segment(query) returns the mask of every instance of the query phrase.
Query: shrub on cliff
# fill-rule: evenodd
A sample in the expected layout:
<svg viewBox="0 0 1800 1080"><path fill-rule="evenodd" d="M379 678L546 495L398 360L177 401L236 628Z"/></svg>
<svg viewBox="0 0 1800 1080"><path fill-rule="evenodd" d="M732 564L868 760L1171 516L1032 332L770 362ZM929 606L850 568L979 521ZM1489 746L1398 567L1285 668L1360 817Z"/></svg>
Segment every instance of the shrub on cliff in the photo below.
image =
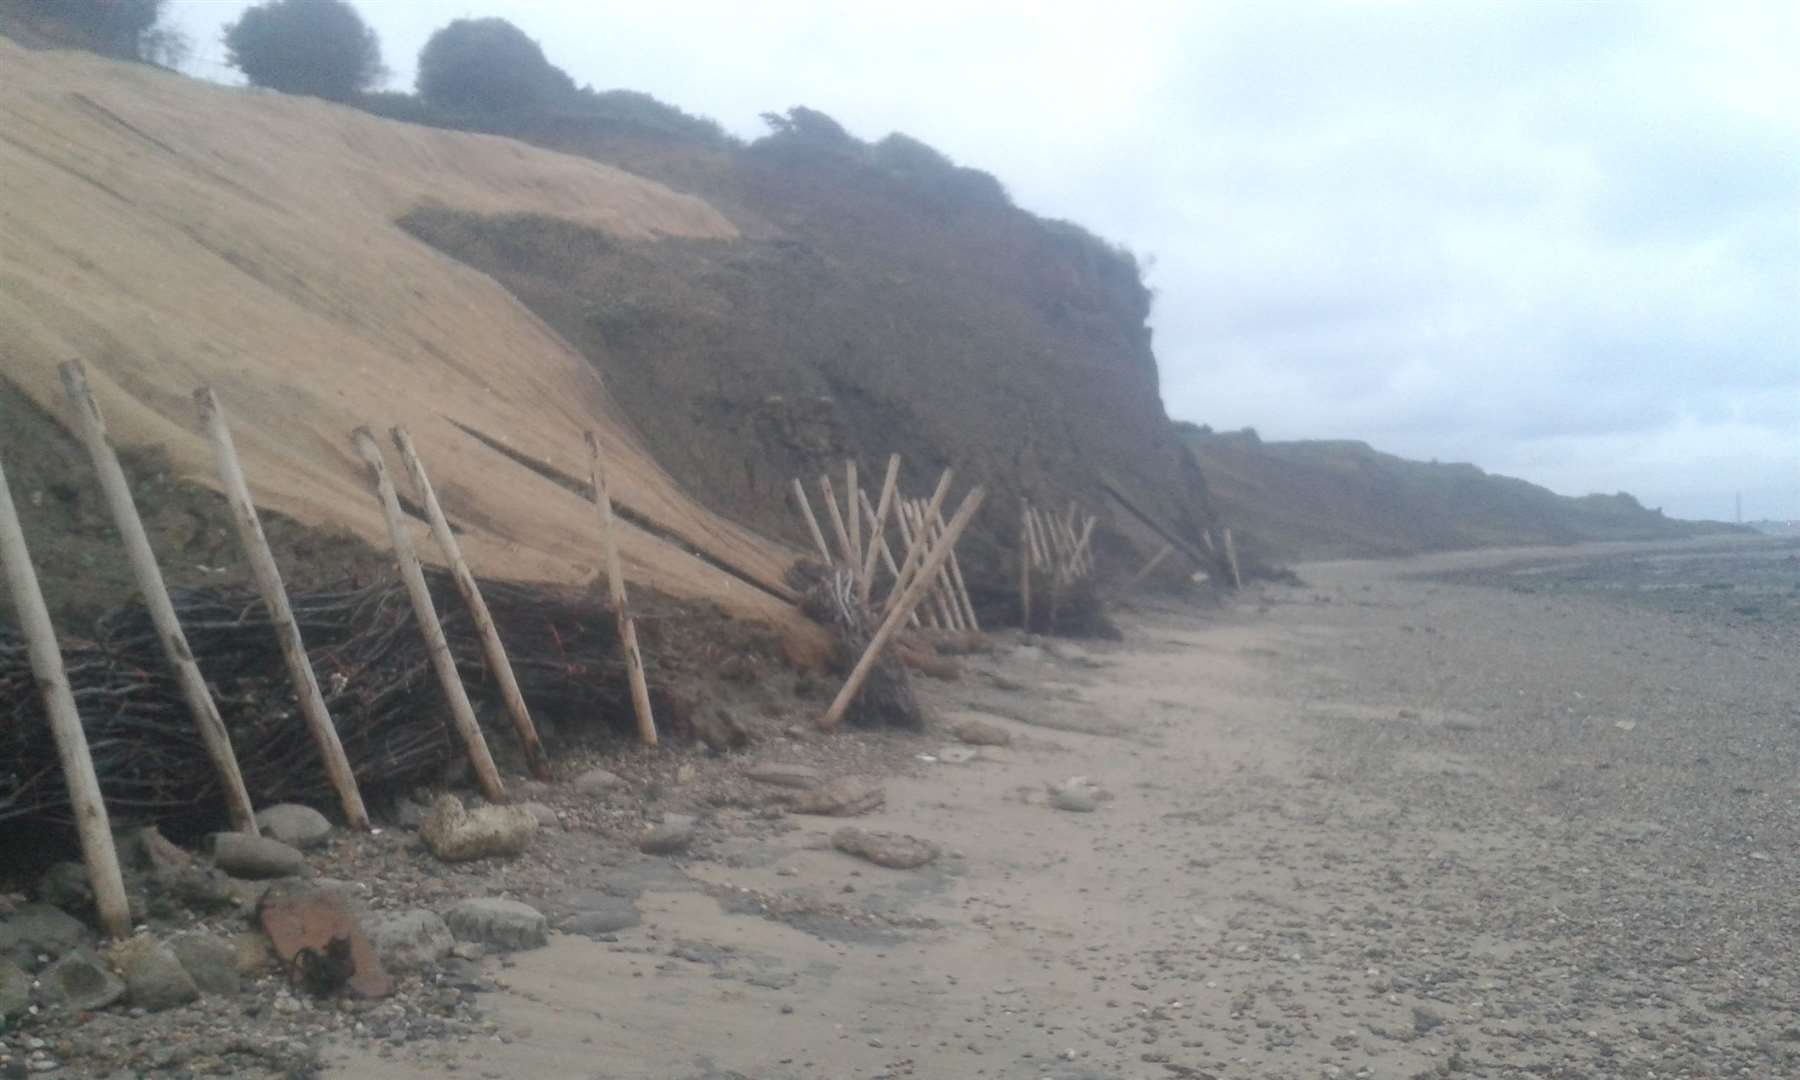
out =
<svg viewBox="0 0 1800 1080"><path fill-rule="evenodd" d="M420 99L437 108L491 112L515 112L552 106L575 96L575 84L565 72L549 63L540 45L509 21L495 17L456 20L435 32L420 52L417 86Z"/></svg>
<svg viewBox="0 0 1800 1080"><path fill-rule="evenodd" d="M308 95L345 102L379 81L385 75L377 36L345 0L270 0L247 10L224 31L228 63L240 70L251 83L286 93Z"/></svg>

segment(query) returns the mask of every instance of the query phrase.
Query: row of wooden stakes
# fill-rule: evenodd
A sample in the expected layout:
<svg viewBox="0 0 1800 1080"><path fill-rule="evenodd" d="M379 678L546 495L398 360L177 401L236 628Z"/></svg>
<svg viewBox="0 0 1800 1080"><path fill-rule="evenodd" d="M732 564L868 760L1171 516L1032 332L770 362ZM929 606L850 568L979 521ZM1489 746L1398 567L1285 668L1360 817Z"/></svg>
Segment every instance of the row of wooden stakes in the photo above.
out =
<svg viewBox="0 0 1800 1080"><path fill-rule="evenodd" d="M117 937L129 932L128 911L107 813L53 627L0 460L0 558L27 642L34 678L43 696L103 929ZM223 784L229 820L240 832L258 833L253 810L226 727L182 630L123 471L81 364L72 360L59 368L62 382L143 599L206 750ZM241 545L272 622L308 729L351 829L368 829L368 814L306 652L278 568L265 537L220 402L209 388L194 393L201 423L215 451L220 479ZM451 655L378 442L366 427L352 434L382 510L396 559L432 662L485 797L504 802L506 792ZM495 625L407 432L395 427L390 433L481 640L483 651L534 774L547 779L550 768ZM635 626L629 612L598 441L590 431L591 493L597 508L608 579L641 739L652 746L657 738Z"/></svg>

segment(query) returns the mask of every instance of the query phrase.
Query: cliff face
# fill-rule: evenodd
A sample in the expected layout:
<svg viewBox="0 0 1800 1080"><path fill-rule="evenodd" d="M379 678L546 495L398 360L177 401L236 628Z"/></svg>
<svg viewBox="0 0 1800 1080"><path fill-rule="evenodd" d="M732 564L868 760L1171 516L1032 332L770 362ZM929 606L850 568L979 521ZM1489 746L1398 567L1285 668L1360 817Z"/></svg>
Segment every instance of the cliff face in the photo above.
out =
<svg viewBox="0 0 1800 1080"><path fill-rule="evenodd" d="M1642 506L1629 494L1566 497L1519 479L1487 473L1473 465L1428 463L1401 458L1353 441L1263 442L1251 432L1218 433L1184 424L1179 426L1207 477L1223 517L1246 538L1244 542L1264 557L1282 560L1397 556L1462 548L1672 538L1733 530L1728 524L1674 520Z"/></svg>
<svg viewBox="0 0 1800 1080"><path fill-rule="evenodd" d="M706 199L733 221L738 239L623 242L545 218L479 216L428 208L403 220L416 236L499 281L591 360L661 463L708 505L760 529L805 542L786 490L795 476L811 483L852 455L877 480L889 452L904 455L904 489L926 493L946 465L996 495L982 515L964 558L990 580L1001 581L1015 541L1018 496L1061 508L1073 500L1102 516L1101 543L1125 568L1162 543L1143 520L1197 548L1210 517L1205 488L1163 410L1147 321L1150 303L1133 258L1072 225L1040 219L1014 207L991 176L955 166L902 136L866 145L837 132L778 135L745 147L627 134L590 124L541 122L511 132L531 142L612 164ZM1111 490L1138 509L1128 513Z"/></svg>

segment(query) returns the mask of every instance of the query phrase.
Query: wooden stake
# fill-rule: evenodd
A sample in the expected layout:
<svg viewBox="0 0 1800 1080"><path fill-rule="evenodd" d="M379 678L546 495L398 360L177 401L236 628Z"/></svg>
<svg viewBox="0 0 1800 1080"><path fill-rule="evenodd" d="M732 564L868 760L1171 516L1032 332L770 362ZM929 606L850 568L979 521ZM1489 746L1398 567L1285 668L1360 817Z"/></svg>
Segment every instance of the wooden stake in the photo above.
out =
<svg viewBox="0 0 1800 1080"><path fill-rule="evenodd" d="M960 596L949 568L956 554L952 551L950 557L939 572L941 591L953 615L953 628L960 632L966 632L971 629L962 604ZM924 516L922 502L913 502L911 506L915 525L928 539L936 542L939 532Z"/></svg>
<svg viewBox="0 0 1800 1080"><path fill-rule="evenodd" d="M827 506L831 523L842 554L840 559L833 560L834 564L847 563L852 566L856 565L851 555L851 542L837 500L834 489L828 475L822 475L820 479L822 494Z"/></svg>
<svg viewBox="0 0 1800 1080"><path fill-rule="evenodd" d="M500 689L503 704L522 743L529 769L539 780L550 780L551 772L533 722L491 614L437 499L422 462L408 434L403 428L395 427L389 433L400 453L424 509L435 540L450 565L452 575L478 633L486 661Z"/></svg>
<svg viewBox="0 0 1800 1080"><path fill-rule="evenodd" d="M880 558L897 583L899 577L898 568L886 539L885 527L877 528L873 524L875 520L875 511L864 494L860 500L863 511L871 523L870 535L874 542ZM916 612L908 619L912 626L918 627L920 623Z"/></svg>
<svg viewBox="0 0 1800 1080"><path fill-rule="evenodd" d="M635 622L628 607L624 576L615 535L613 510L605 479L599 441L591 430L585 434L590 453L590 475L591 493L599 514L611 602L614 608L622 649L625 655L632 702L641 741L647 746L656 747L658 740Z"/></svg>
<svg viewBox="0 0 1800 1080"><path fill-rule="evenodd" d="M356 429L352 439L368 469L371 486L381 506L396 559L436 674L450 708L454 726L464 744L484 795L493 803L506 803L506 792L456 667L430 595L421 564L409 536L397 496L379 446L371 431L365 427Z"/></svg>
<svg viewBox="0 0 1800 1080"><path fill-rule="evenodd" d="M970 491L948 525L944 538L924 560L922 570L888 612L843 686L820 721L820 727L829 730L837 726L869 675L882 650L911 610L919 603L937 571L979 507L984 496L983 488L977 487Z"/></svg>
<svg viewBox="0 0 1800 1080"><path fill-rule="evenodd" d="M942 576L935 575L928 597L946 630L957 632L962 629L957 612L946 596ZM909 502L902 502L900 518L903 534L909 543L921 550L930 551L931 540L918 517L916 508Z"/></svg>
<svg viewBox="0 0 1800 1080"><path fill-rule="evenodd" d="M1030 526L1028 511L1022 503L1021 509L1019 550L1021 626L1024 632L1029 633L1031 626L1031 575L1034 559L1031 547Z"/></svg>
<svg viewBox="0 0 1800 1080"><path fill-rule="evenodd" d="M1078 537L1075 549L1075 556L1078 569L1084 575L1090 575L1094 567L1090 547L1091 538L1097 519L1092 516L1088 516Z"/></svg>
<svg viewBox="0 0 1800 1080"><path fill-rule="evenodd" d="M828 546L801 482L798 478L793 478L792 487L809 532L821 556L828 566L833 560Z"/></svg>
<svg viewBox="0 0 1800 1080"><path fill-rule="evenodd" d="M971 597L962 574L958 557L953 550L949 558L949 567L954 587L962 602L966 622L970 630L979 633L980 628ZM933 525L936 534L941 536L946 524L940 512L935 518Z"/></svg>
<svg viewBox="0 0 1800 1080"><path fill-rule="evenodd" d="M1130 580L1127 584L1127 588L1134 587L1146 578L1163 561L1175 550L1172 546L1165 544Z"/></svg>
<svg viewBox="0 0 1800 1080"><path fill-rule="evenodd" d="M893 591L889 595L884 605L883 614L887 614L902 595L904 590L910 587L913 575L919 560L924 556L922 537L919 543L911 543L901 566L901 573ZM953 470L946 467L930 499L929 510L934 513L939 510L952 482Z"/></svg>
<svg viewBox="0 0 1800 1080"><path fill-rule="evenodd" d="M230 820L237 830L255 835L254 808L246 790L229 735L203 674L195 661L177 617L123 471L107 437L106 427L79 360L64 362L59 369L65 392L78 418L78 431L89 453L115 524L121 535L132 570L167 661L174 672L202 742L220 779Z"/></svg>
<svg viewBox="0 0 1800 1080"><path fill-rule="evenodd" d="M1235 588L1242 589L1242 583L1239 562L1230 528L1226 527L1223 532L1225 550L1229 567L1231 571Z"/></svg>
<svg viewBox="0 0 1800 1080"><path fill-rule="evenodd" d="M887 517L893 501L901 459L899 454L890 454L878 504L870 521L870 540L862 568L862 573L859 585L859 600L866 608L869 598L878 546L885 546L885 532ZM858 490L857 496L866 507L867 497Z"/></svg>
<svg viewBox="0 0 1800 1080"><path fill-rule="evenodd" d="M846 461L846 484L845 507L848 518L848 527L850 546L848 554L852 572L859 572L863 563L860 525L861 517L857 509L855 501L861 490L857 477L857 465L854 457Z"/></svg>
<svg viewBox="0 0 1800 1080"><path fill-rule="evenodd" d="M1023 511L1031 555L1034 567L1038 569L1052 569L1052 563L1050 558L1047 540L1042 534L1036 511L1028 502L1022 500Z"/></svg>
<svg viewBox="0 0 1800 1080"><path fill-rule="evenodd" d="M925 541L912 528L907 514L904 499L895 510L896 524L900 531L902 540L908 545L908 554L911 555L915 550L925 546ZM933 603L938 599L934 591L920 606L923 615L930 628L947 630L951 628L940 603ZM897 587L888 598L890 602L894 600L900 591Z"/></svg>
<svg viewBox="0 0 1800 1080"><path fill-rule="evenodd" d="M103 930L112 938L125 939L131 932L129 908L108 817L87 742L50 619L5 476L4 463L0 461L0 561L27 643L33 676L44 703L72 807L81 850Z"/></svg>
<svg viewBox="0 0 1800 1080"><path fill-rule="evenodd" d="M201 388L194 394L202 422L213 446L224 493L230 506L237 535L270 618L302 714L350 829L365 832L371 825L352 770L322 696L278 568L260 524L222 408L210 388Z"/></svg>

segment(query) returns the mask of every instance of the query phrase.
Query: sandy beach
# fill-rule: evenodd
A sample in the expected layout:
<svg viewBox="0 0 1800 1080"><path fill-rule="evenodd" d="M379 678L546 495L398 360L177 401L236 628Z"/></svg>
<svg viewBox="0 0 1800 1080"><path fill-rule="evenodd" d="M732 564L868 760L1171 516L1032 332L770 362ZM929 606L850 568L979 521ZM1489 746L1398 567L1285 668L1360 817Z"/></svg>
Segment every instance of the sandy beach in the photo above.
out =
<svg viewBox="0 0 1800 1080"><path fill-rule="evenodd" d="M349 1039L327 1057L338 1075L647 1078L1056 1077L1783 1076L1800 1069L1799 873L1793 621L1727 620L1556 582L1631 572L1661 556L1620 548L1474 554L1302 567L1303 584L1265 587L1229 611L1144 608L1126 614L1122 644L1007 643L960 682L928 684L928 700L945 724L974 713L1010 732L1010 746L967 748L942 735L884 737L886 807L854 824L931 840L944 854L923 869L887 870L830 849L841 820L718 809L706 817L760 822L674 861L582 847L579 833L561 835L561 890L633 898L642 923L602 940L554 933L549 947L494 961L493 1035L374 1053ZM1687 545L1682 574L1800 582L1792 548ZM1053 809L1045 786L1080 775L1101 791L1094 813Z"/></svg>

